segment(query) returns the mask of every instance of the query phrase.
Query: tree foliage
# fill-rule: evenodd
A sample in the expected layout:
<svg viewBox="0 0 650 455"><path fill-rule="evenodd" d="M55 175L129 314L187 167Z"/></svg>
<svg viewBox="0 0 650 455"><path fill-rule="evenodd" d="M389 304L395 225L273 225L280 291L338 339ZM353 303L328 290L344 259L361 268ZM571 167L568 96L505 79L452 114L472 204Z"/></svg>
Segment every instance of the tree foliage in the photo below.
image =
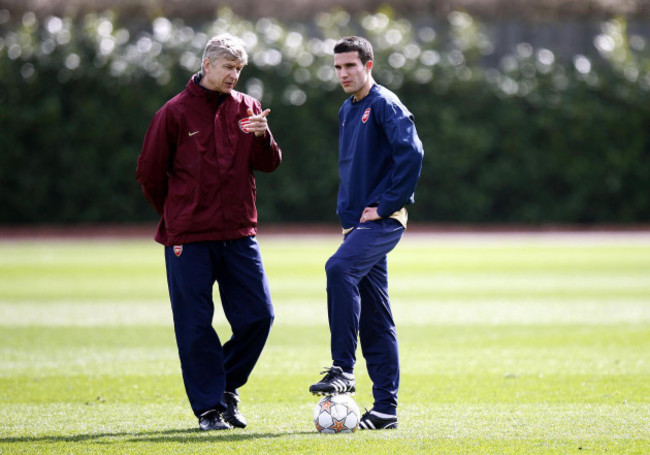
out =
<svg viewBox="0 0 650 455"><path fill-rule="evenodd" d="M337 111L345 97L335 79L332 64L333 41L347 34L365 34L376 47L375 79L397 92L412 112L425 147L425 164L411 213L416 221L449 222L571 223L622 223L647 222L650 216L649 120L650 63L642 36L629 36L623 19L604 21L600 35L594 37L595 56L579 55L563 63L552 50L521 43L491 68L483 60L493 47L483 25L467 13L451 12L441 24L418 26L384 6L373 13L352 15L340 9L319 14L303 24L286 24L274 18L243 19L228 9L220 9L215 20L196 26L156 16L146 28L119 27L113 12L89 13L80 18L53 16L42 18L28 12L18 17L1 11L0 60L0 223L73 223L136 222L155 219L154 211L146 205L133 175L143 136L154 111L180 90L199 65L201 51L209 36L226 30L243 38L251 56L238 87L271 108L270 125L284 152L284 164L272 175L259 175L258 205L264 222L333 222L337 183Z"/></svg>

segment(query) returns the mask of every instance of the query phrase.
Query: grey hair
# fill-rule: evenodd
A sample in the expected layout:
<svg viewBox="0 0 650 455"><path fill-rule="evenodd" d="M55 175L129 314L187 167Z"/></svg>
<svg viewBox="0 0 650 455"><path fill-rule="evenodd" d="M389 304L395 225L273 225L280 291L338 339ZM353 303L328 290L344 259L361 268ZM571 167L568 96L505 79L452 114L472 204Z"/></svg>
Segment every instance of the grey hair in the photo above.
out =
<svg viewBox="0 0 650 455"><path fill-rule="evenodd" d="M222 57L230 60L237 61L245 66L248 62L248 55L241 40L227 33L225 33L212 37L206 44L203 52L202 63L206 58L212 62ZM203 69L203 62L201 67Z"/></svg>

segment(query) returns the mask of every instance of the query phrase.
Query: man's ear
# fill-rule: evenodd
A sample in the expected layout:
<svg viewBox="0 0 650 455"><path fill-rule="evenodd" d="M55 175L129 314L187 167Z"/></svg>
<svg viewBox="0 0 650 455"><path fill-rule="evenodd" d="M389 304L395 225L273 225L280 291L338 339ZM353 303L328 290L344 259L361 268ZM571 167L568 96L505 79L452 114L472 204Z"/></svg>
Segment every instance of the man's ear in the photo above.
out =
<svg viewBox="0 0 650 455"><path fill-rule="evenodd" d="M369 72L372 69L373 65L373 60L372 62L371 60L366 63L366 68Z"/></svg>
<svg viewBox="0 0 650 455"><path fill-rule="evenodd" d="M204 58L202 62L202 69L203 73L206 73L208 68L209 68L210 64L210 60L208 58Z"/></svg>

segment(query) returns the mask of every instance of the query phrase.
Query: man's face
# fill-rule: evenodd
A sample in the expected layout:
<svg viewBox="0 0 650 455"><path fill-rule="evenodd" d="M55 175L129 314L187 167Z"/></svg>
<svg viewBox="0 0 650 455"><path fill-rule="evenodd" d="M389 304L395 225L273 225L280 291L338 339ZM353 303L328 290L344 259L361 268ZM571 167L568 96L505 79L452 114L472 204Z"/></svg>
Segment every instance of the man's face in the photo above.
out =
<svg viewBox="0 0 650 455"><path fill-rule="evenodd" d="M356 94L366 87L370 82L370 70L372 67L372 60L363 65L356 50L351 52L339 53L334 54L334 65L337 77L345 93L349 93Z"/></svg>
<svg viewBox="0 0 650 455"><path fill-rule="evenodd" d="M237 83L242 70L244 66L240 61L228 59L223 56L213 61L205 59L203 67L204 71L204 76L200 82L205 88L225 94L229 94L233 90Z"/></svg>

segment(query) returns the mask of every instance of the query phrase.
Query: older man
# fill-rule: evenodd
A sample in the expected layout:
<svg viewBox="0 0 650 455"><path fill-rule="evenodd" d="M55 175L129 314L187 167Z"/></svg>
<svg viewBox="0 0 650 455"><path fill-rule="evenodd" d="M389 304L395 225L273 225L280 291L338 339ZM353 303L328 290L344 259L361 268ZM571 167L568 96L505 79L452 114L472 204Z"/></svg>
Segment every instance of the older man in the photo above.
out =
<svg viewBox="0 0 650 455"><path fill-rule="evenodd" d="M281 164L281 151L268 128L267 119L269 109L262 111L260 102L234 89L248 58L241 41L226 34L214 37L205 45L200 72L190 78L184 90L170 100L155 114L146 134L137 165L137 177L146 198L161 217L154 240L164 245L168 284L176 338L184 382L190 404L202 430L219 430L246 426L246 420L238 409L238 389L246 383L266 343L274 317L268 283L256 238L257 225L255 171L271 172ZM212 325L214 312L213 285L217 282L223 310L232 330L232 337L223 346Z"/></svg>

